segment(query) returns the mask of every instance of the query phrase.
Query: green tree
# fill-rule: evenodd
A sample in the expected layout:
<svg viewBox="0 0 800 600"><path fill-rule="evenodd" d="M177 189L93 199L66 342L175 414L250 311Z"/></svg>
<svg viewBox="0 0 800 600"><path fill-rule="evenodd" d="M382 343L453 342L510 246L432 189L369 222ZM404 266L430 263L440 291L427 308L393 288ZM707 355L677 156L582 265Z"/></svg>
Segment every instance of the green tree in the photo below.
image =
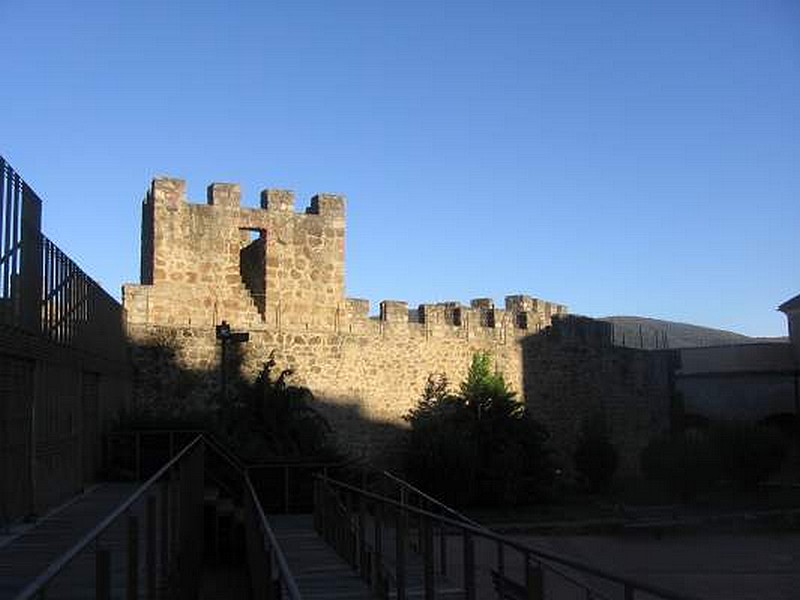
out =
<svg viewBox="0 0 800 600"><path fill-rule="evenodd" d="M532 418L524 405L515 399L515 395L501 375L492 369L492 357L486 353L477 353L473 357L467 376L455 394L444 375L430 375L418 404L404 416L411 426L406 465L407 473L419 486L451 503L493 505L531 502L541 498L552 481L553 469L550 454L546 447L547 434L543 427Z"/></svg>
<svg viewBox="0 0 800 600"><path fill-rule="evenodd" d="M243 457L255 460L271 457L334 457L336 453L331 440L331 429L327 421L312 406L314 399L312 392L308 388L289 384L288 380L292 374L291 369L284 369L274 376L276 364L273 354L270 357L253 383L242 387L233 402L220 408L220 420L229 444L237 449Z"/></svg>

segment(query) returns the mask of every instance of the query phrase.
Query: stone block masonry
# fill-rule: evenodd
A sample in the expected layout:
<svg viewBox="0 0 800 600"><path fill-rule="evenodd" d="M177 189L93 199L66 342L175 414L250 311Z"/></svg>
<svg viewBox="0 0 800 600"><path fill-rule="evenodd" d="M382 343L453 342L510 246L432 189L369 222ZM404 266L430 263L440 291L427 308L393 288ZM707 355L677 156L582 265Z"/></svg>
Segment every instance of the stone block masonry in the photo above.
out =
<svg viewBox="0 0 800 600"><path fill-rule="evenodd" d="M345 199L339 195L317 194L303 212L295 212L295 199L291 190L263 190L260 209L242 207L239 185L217 183L208 187L207 204L188 202L185 182L177 179L154 179L143 203L141 284L122 288L128 333L135 347L169 344L172 365L154 364L153 354L145 351L133 352L139 376L137 396L140 402L171 402L163 397L165 368L205 374L205 381L186 399L201 404L216 389L220 347L214 337L214 327L225 319L233 328L250 332L250 342L242 346L240 367L245 377L253 378L274 350L280 366L293 368L296 382L308 386L319 400L319 408L333 424L344 446L373 457L394 442L386 432L404 427L402 417L416 403L430 373L443 373L455 384L464 378L474 352L490 351L498 369L546 425L561 432L598 402L586 398L612 388L584 383L582 357L542 349L533 340L549 340L548 344L574 343L595 348L602 355L614 352L606 337L611 335L594 321L569 317L565 306L524 295L506 296L504 308L498 308L491 299L475 299L468 306L454 301L423 304L409 311L408 302L387 299L378 304L378 316L370 317L370 301L345 297ZM646 368L635 361L605 361L595 378L606 378L624 365L635 370ZM664 400L664 386L655 391L658 404L666 402L648 422L661 419L669 401ZM652 410L640 402L631 402L631 411ZM545 402L572 407L566 412L544 406ZM624 393L616 393L614 403L625 405ZM570 398L573 386L581 399L576 405ZM556 371L543 373L552 362ZM573 436L555 443L570 444Z"/></svg>

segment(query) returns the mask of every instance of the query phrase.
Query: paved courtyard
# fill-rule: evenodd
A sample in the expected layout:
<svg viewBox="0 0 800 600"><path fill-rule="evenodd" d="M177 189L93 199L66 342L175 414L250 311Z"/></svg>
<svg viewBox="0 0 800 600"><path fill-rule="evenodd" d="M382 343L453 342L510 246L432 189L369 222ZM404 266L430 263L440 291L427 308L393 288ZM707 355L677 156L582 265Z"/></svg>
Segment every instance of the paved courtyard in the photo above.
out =
<svg viewBox="0 0 800 600"><path fill-rule="evenodd" d="M800 534L794 532L785 534L669 534L659 538L652 535L642 535L621 537L601 536L562 536L516 535L512 537L529 545L562 554L609 571L679 592L683 592L711 600L795 600L800 597Z"/></svg>

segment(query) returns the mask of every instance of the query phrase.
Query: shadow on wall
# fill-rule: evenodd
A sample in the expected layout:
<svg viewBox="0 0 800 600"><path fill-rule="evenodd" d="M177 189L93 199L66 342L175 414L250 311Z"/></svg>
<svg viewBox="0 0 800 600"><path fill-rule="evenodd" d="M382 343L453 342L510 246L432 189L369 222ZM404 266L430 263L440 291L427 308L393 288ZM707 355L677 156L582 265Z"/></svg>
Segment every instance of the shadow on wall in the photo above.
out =
<svg viewBox="0 0 800 600"><path fill-rule="evenodd" d="M224 369L222 363L222 343L218 341L216 352L200 369L187 367L189 356L183 356L169 336L178 334L166 334L145 344L132 344L134 371L134 410L121 418L120 428L155 429L201 428L211 430L234 448L249 462L278 459L350 459L366 461L385 467L396 468L401 462L406 430L399 425L366 418L356 398L316 396L307 388L293 384L294 374L289 370L280 370L270 355L260 357L262 368L256 380L246 375L244 345L227 342ZM247 362L252 364L252 354L248 353Z"/></svg>
<svg viewBox="0 0 800 600"><path fill-rule="evenodd" d="M523 395L532 415L549 430L558 462L570 470L582 425L598 414L602 417L620 459L617 473L620 478L635 478L640 474L639 455L650 439L669 430L674 391L673 373L676 366L677 354L671 350L653 351L613 346L610 324L582 317L568 316L553 322L552 326L521 340L523 383Z"/></svg>

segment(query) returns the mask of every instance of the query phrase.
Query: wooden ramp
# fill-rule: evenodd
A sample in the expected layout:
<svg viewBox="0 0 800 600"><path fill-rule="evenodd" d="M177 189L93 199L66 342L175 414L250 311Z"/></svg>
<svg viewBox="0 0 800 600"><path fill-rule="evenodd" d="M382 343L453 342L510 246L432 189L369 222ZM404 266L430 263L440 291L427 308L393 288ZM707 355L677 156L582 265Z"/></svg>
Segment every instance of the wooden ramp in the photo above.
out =
<svg viewBox="0 0 800 600"><path fill-rule="evenodd" d="M79 497L61 509L47 516L34 526L0 547L0 600L11 600L53 562L79 541L96 525L134 492L138 484L132 483L107 483L99 486ZM62 587L73 575L70 571L81 570L80 579L84 579L82 571L88 569L93 574L93 562L83 565L79 557L74 565L56 580L57 587ZM59 594L48 594L48 598L55 597ZM90 584L94 579L86 579ZM88 589L85 597L90 597Z"/></svg>
<svg viewBox="0 0 800 600"><path fill-rule="evenodd" d="M272 515L268 518L304 600L353 600L372 599L373 597L367 586L349 566L318 536L313 527L313 519L311 515Z"/></svg>

